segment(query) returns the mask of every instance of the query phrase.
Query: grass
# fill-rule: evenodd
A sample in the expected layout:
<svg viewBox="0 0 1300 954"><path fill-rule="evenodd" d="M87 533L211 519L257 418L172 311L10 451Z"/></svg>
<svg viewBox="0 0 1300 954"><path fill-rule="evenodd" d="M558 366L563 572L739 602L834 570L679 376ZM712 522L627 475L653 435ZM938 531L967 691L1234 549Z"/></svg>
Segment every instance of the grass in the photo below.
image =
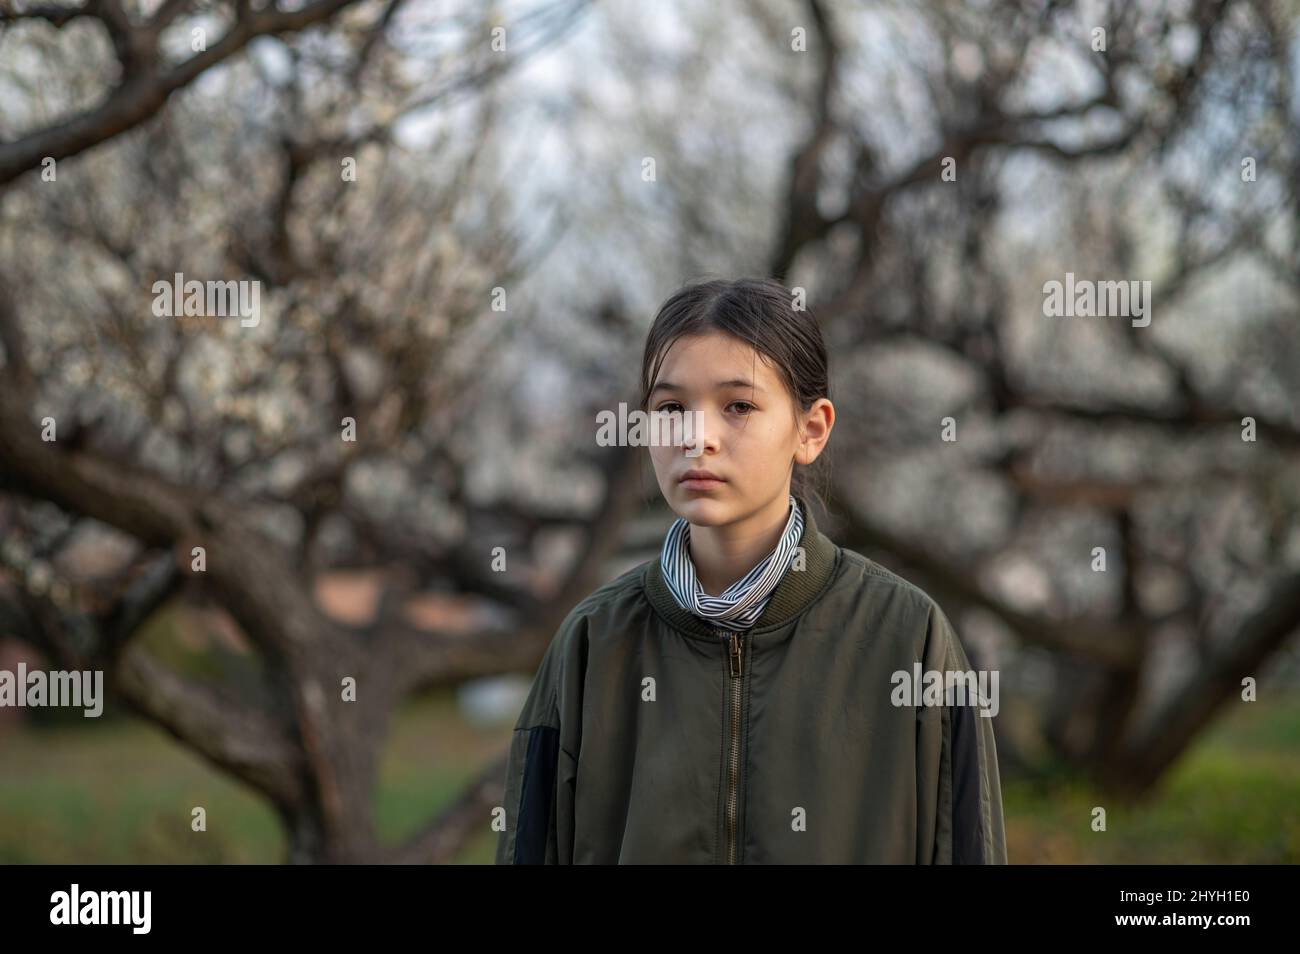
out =
<svg viewBox="0 0 1300 954"><path fill-rule="evenodd" d="M0 863L280 863L287 846L278 816L261 798L145 722L121 718L95 725L11 730L0 737ZM483 762L508 742L510 726L481 730L458 718L453 698L445 694L410 704L399 714L382 755L375 821L382 841L393 844L420 827L455 796ZM460 860L470 863L491 863L496 837L486 826L484 834ZM199 805L206 812L206 831L192 831L192 810Z"/></svg>
<svg viewBox="0 0 1300 954"><path fill-rule="evenodd" d="M0 863L95 863L276 862L283 853L283 837L275 814L238 784L148 725L121 719L88 729L63 727L10 732L0 742ZM206 812L207 831L191 831L191 810L197 806Z"/></svg>
<svg viewBox="0 0 1300 954"><path fill-rule="evenodd" d="M286 845L277 817L262 800L146 723L121 718L94 725L12 729L0 735L0 863L278 863ZM1295 863L1300 860L1300 696L1286 701L1241 705L1207 732L1166 777L1153 800L1137 808L1108 807L1106 832L1091 831L1092 808L1107 802L1085 786L1066 780L1045 783L1003 779L1009 858L1018 863ZM504 749L511 727L477 727L460 718L450 693L411 702L397 714L381 761L375 820L382 841L393 844L415 831L456 796L483 763ZM491 863L496 837L484 822L484 833L456 860L460 863ZM191 831L191 810L198 805L206 810L206 832Z"/></svg>
<svg viewBox="0 0 1300 954"><path fill-rule="evenodd" d="M1199 739L1164 778L1151 799L1137 807L1107 806L1107 800L1085 785L1067 781L1046 784L1004 779L1003 796L1010 861L1021 863L1150 863L1177 864L1300 863L1300 697L1274 703L1251 703L1237 706ZM1106 809L1106 831L1092 831L1092 809L1098 805Z"/></svg>

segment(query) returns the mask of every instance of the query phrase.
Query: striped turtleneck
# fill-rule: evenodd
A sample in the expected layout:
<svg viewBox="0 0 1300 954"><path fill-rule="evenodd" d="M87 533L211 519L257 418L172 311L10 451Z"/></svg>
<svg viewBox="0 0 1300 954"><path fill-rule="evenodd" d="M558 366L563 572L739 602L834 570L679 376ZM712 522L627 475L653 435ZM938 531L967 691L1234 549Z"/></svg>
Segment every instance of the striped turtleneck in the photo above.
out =
<svg viewBox="0 0 1300 954"><path fill-rule="evenodd" d="M762 614L773 591L786 573L803 533L804 517L796 497L790 495L790 515L777 546L760 562L717 597L704 594L689 552L689 522L678 517L668 531L661 554L660 563L664 579L673 597L682 608L696 615L710 625L733 630L744 630L752 627Z"/></svg>

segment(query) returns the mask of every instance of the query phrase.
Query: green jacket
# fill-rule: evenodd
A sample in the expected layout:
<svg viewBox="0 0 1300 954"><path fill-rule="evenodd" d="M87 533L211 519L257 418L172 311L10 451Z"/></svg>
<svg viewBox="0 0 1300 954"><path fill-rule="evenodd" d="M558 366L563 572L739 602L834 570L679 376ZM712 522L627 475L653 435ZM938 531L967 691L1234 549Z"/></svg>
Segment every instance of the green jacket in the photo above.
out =
<svg viewBox="0 0 1300 954"><path fill-rule="evenodd" d="M1005 836L992 720L959 692L924 704L898 704L903 678L914 688L921 672L971 670L965 653L945 614L923 590L822 534L801 497L807 521L794 562L753 628L737 635L713 628L674 602L655 557L596 590L571 610L551 640L511 736L504 792L505 826L498 836L496 863L1006 863Z"/></svg>

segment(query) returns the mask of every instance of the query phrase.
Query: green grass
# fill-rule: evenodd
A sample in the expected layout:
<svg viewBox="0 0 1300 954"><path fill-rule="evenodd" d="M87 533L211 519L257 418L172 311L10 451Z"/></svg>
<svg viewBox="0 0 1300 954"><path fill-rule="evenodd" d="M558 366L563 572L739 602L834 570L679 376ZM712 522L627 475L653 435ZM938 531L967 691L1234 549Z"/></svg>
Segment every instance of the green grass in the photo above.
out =
<svg viewBox="0 0 1300 954"><path fill-rule="evenodd" d="M145 722L123 718L86 728L80 726L11 730L0 735L0 863L280 863L287 847L278 817L264 800ZM478 729L461 721L449 694L411 703L398 714L381 760L375 822L382 841L393 844L421 827L458 793L479 766L504 748L511 728ZM485 825L484 835L459 860L470 863L491 863L496 837ZM191 831L191 811L196 805L206 809L206 832Z"/></svg>
<svg viewBox="0 0 1300 954"><path fill-rule="evenodd" d="M376 801L376 825L381 842L395 845L424 826L441 806L450 804L486 763L503 752L511 733L511 725L482 728L467 723L458 713L451 695L445 694L408 704L394 721L380 764L380 786ZM492 863L497 837L484 821L484 833L456 860L460 863Z"/></svg>
<svg viewBox="0 0 1300 954"><path fill-rule="evenodd" d="M1300 863L1300 698L1281 702L1240 704L1200 738L1163 779L1153 797L1132 809L1113 804L1087 786L1068 781L1049 784L1004 779L1003 794L1010 860L1019 863L1162 863L1173 864ZM1106 808L1106 831L1092 831L1092 807Z"/></svg>
<svg viewBox="0 0 1300 954"><path fill-rule="evenodd" d="M262 800L146 723L119 718L88 727L61 725L0 731L0 863L278 863L286 845L277 817ZM1203 736L1166 777L1152 801L1132 809L1112 805L1085 786L1066 781L1044 783L1003 779L1010 860L1021 863L1295 863L1300 861L1300 696L1285 701L1239 705ZM449 693L411 703L398 713L381 759L375 821L382 841L392 845L417 830L457 795L479 767L504 749L511 727L479 728L461 720ZM484 823L484 833L456 860L461 863L491 863L496 837ZM190 811L197 804L207 809L207 831L191 832ZM1090 830L1092 806L1107 807L1107 832Z"/></svg>
<svg viewBox="0 0 1300 954"><path fill-rule="evenodd" d="M92 863L275 862L283 852L283 837L276 817L262 801L148 724L121 719L88 729L63 727L9 732L0 743L0 863ZM191 831L191 810L198 805L207 813L207 832Z"/></svg>

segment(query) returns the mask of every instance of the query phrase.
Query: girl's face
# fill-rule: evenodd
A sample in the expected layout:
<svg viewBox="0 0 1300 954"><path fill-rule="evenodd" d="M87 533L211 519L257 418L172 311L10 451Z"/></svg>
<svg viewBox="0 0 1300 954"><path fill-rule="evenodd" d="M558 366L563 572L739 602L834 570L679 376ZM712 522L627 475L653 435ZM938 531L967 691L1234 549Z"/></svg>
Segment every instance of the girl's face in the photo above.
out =
<svg viewBox="0 0 1300 954"><path fill-rule="evenodd" d="M692 414L696 427L677 430L684 438L681 444L650 445L651 458L661 492L673 511L694 525L719 526L736 523L767 508L784 510L788 498L793 462L808 464L816 458L829 435L833 412L827 399L819 399L808 412L796 411L792 396L776 371L751 347L728 334L715 332L680 337L670 346L649 396L648 410ZM717 480L682 480L690 471L705 471Z"/></svg>

